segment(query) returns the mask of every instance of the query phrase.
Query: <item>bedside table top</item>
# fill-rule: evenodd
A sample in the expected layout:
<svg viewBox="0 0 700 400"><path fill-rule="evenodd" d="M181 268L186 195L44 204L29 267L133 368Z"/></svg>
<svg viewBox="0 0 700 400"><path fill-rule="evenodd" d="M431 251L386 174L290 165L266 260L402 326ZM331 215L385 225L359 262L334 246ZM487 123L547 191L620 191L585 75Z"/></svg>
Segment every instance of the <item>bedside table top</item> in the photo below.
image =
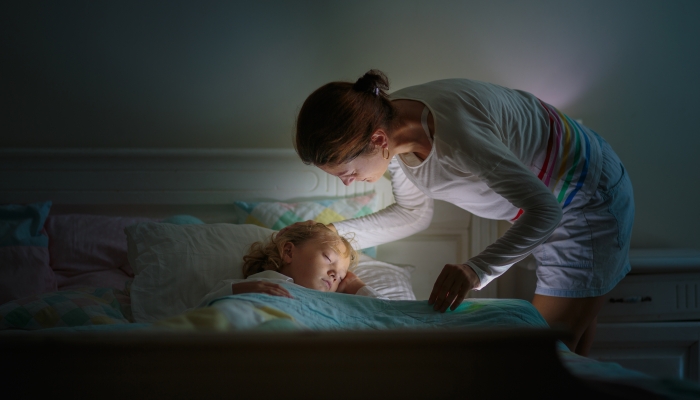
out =
<svg viewBox="0 0 700 400"><path fill-rule="evenodd" d="M700 250L692 249L648 249L637 248L630 249L629 253L631 268L630 274L680 273L685 273L700 272Z"/></svg>

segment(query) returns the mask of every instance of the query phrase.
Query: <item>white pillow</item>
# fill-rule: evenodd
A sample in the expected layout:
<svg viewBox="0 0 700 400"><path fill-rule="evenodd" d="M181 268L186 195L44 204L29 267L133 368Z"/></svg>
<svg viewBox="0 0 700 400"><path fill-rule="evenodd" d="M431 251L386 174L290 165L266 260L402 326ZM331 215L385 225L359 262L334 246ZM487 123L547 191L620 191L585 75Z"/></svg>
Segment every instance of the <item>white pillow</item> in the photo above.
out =
<svg viewBox="0 0 700 400"><path fill-rule="evenodd" d="M128 247L128 258L135 274L131 289L132 310L135 322L150 322L176 315L198 306L202 298L211 291L216 284L225 279L242 279L242 259L253 242L267 240L274 231L254 225L216 224L181 225L151 222L145 222L125 228Z"/></svg>
<svg viewBox="0 0 700 400"><path fill-rule="evenodd" d="M212 290L222 279L243 279L242 272L243 257L253 242L268 240L273 230L250 224L210 224L180 225L152 222L144 222L126 228L129 261L136 275L130 289L133 316L136 322L151 322L180 314L199 305L202 298ZM412 266L399 266L379 261L361 253L359 262L353 271L364 282L384 296L393 300L416 300L410 282Z"/></svg>
<svg viewBox="0 0 700 400"><path fill-rule="evenodd" d="M411 272L416 268L409 265L400 265L392 264L376 260L361 252L360 255L358 265L352 270L363 282L374 289L382 295L391 300L415 300L416 298L411 285Z"/></svg>

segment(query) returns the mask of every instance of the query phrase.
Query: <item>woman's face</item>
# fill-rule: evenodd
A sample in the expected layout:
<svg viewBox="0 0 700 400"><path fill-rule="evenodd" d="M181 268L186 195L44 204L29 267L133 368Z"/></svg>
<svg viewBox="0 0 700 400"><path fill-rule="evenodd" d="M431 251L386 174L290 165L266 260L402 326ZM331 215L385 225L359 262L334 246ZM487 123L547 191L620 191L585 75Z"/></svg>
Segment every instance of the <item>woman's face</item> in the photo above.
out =
<svg viewBox="0 0 700 400"><path fill-rule="evenodd" d="M335 166L318 166L324 171L339 178L346 186L355 181L377 182L383 175L389 166L390 159L386 159L382 156L383 152L381 148L380 150L372 154L365 155L361 155L347 163Z"/></svg>
<svg viewBox="0 0 700 400"><path fill-rule="evenodd" d="M341 280L345 278L350 264L350 259L342 254L347 252L345 246L341 241L333 242L324 239L318 240L308 240L297 246L288 241L283 247L284 253L283 257L284 265L279 272L290 277L300 286L325 292L336 292Z"/></svg>

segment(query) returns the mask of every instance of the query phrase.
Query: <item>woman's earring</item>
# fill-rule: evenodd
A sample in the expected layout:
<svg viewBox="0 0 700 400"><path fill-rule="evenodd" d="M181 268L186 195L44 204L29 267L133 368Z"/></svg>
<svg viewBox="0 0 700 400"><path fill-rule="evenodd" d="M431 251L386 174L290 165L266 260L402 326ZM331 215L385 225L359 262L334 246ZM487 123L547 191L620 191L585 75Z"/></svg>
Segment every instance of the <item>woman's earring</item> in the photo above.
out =
<svg viewBox="0 0 700 400"><path fill-rule="evenodd" d="M382 154L383 158L388 160L389 158L390 153L389 152L388 148L383 148L382 150ZM384 155L384 150L386 150L386 155Z"/></svg>

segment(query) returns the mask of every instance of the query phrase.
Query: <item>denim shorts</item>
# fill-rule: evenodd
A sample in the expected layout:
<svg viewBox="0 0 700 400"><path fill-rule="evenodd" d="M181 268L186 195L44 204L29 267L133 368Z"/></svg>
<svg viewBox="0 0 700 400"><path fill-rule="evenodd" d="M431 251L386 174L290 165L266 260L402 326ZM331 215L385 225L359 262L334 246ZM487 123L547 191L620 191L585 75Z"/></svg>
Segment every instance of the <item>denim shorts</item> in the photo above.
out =
<svg viewBox="0 0 700 400"><path fill-rule="evenodd" d="M609 292L630 271L629 252L631 234L634 218L634 204L632 184L626 171L618 157L608 143L595 133L591 135L599 140L602 151L602 162L601 175L596 190L589 200L581 207L565 210L560 224L547 241L532 252L536 262L537 285L534 293L549 296L578 298L599 296Z"/></svg>

